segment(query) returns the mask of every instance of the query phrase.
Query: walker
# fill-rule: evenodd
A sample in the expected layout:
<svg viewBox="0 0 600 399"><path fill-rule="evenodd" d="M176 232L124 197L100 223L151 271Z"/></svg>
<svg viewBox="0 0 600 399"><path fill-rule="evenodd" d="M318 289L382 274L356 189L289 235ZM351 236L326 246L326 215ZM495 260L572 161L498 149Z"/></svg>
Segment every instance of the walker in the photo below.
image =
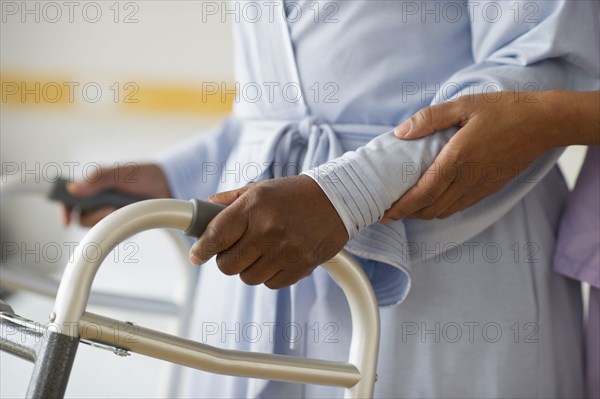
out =
<svg viewBox="0 0 600 399"><path fill-rule="evenodd" d="M133 235L149 229L164 228L179 230L192 237L199 236L213 217L223 209L222 205L196 200L186 201L170 199L156 199L137 202L119 209L94 226L80 242L66 268L59 287L49 325L45 326L16 315L6 303L0 303L0 349L35 363L27 394L27 398L63 398L79 342L110 350L120 356L137 353L180 365L219 374L310 384L331 385L345 388L345 398L361 398L372 397L376 374L380 327L378 307L371 285L362 269L352 256L343 251L323 265L341 288L348 299L352 320L352 339L347 363L287 356L222 349L106 317L86 312L90 291L95 274L115 243L119 243ZM96 259L86 259L81 249L94 242L101 252Z"/></svg>

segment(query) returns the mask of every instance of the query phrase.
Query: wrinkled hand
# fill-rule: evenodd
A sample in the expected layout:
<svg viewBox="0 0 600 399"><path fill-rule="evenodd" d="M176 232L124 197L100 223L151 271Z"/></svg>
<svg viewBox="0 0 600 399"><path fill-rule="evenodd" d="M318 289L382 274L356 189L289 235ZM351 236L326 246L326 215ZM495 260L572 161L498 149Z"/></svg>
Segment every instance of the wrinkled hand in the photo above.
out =
<svg viewBox="0 0 600 399"><path fill-rule="evenodd" d="M102 168L97 170L85 180L67 184L67 189L70 194L83 197L92 196L106 190L115 190L123 193L142 196L149 199L156 198L170 198L170 194L166 178L159 166L152 164L142 164L128 163L116 168ZM81 213L79 219L81 225L89 227L94 225L117 209L113 207L105 207L95 210ZM62 219L64 225L70 224L72 209L63 204Z"/></svg>
<svg viewBox="0 0 600 399"><path fill-rule="evenodd" d="M208 200L229 206L214 218L190 250L190 261L199 265L216 255L218 268L226 275L239 275L243 282L250 285L264 284L271 289L287 287L312 273L317 266L330 259L341 250L349 238L345 226L325 194L313 180L306 176L295 176L266 181L211 196Z"/></svg>
<svg viewBox="0 0 600 399"><path fill-rule="evenodd" d="M550 136L555 129L548 121L548 113L553 111L542 93L502 92L464 96L456 100L424 108L395 129L396 137L405 140L417 139L455 125L461 127L444 147L432 164L416 184L385 212L382 222L386 223L403 218L414 218L423 219L444 218L473 205L490 195L500 191L510 180L514 179L536 159L553 146Z"/></svg>

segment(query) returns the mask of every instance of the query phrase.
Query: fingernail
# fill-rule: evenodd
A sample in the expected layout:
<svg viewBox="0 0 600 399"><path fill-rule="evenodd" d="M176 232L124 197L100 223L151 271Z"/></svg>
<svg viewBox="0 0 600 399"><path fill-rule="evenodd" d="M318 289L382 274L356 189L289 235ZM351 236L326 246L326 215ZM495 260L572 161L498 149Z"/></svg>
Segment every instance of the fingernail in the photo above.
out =
<svg viewBox="0 0 600 399"><path fill-rule="evenodd" d="M402 138L406 136L410 131L412 128L412 119L408 119L394 129L394 133L398 138Z"/></svg>
<svg viewBox="0 0 600 399"><path fill-rule="evenodd" d="M192 254L189 254L189 259L192 264L197 265L201 265L201 261L196 257Z"/></svg>

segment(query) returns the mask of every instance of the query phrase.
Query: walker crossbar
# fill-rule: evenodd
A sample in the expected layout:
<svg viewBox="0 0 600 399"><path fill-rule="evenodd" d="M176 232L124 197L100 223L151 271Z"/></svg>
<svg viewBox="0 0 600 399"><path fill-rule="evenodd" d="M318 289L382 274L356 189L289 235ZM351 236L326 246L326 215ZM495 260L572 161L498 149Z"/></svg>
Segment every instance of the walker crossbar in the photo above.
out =
<svg viewBox="0 0 600 399"><path fill-rule="evenodd" d="M141 354L186 366L214 373L274 380L351 387L358 383L361 377L357 368L353 365L344 363L241 351L221 349L135 325L120 322L113 319L86 312L79 324L80 337L135 353Z"/></svg>
<svg viewBox="0 0 600 399"><path fill-rule="evenodd" d="M221 349L137 326L131 331L133 325L85 312L93 280L100 265L115 244L141 231L156 228L172 228L181 230L191 235L199 235L214 216L222 210L222 206L196 200L188 201L162 199L143 201L121 208L104 219L88 232L76 250L63 275L48 329L49 335L38 348L36 364L28 393L32 397L63 396L79 340L112 347L118 355L128 351L219 374L312 384L330 385L345 387L345 398L363 398L372 396L379 345L379 316L377 304L370 282L354 258L343 251L323 265L346 294L351 312L353 329L348 363ZM93 257L80 251L92 242L100 253ZM115 324L121 333L115 334Z"/></svg>

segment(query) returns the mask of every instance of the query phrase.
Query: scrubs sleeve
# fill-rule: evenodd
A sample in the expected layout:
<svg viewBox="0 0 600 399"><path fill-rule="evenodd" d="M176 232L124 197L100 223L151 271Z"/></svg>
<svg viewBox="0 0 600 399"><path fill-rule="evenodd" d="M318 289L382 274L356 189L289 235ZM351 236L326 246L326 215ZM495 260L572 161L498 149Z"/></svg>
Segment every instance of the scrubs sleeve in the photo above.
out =
<svg viewBox="0 0 600 399"><path fill-rule="evenodd" d="M463 95L503 90L516 91L560 89L590 90L598 87L600 76L599 3L594 1L564 1L520 2L469 2L473 64L455 73L443 84L433 100L433 104L449 100ZM381 135L362 147L304 173L314 179L324 191L342 219L351 238L381 219L384 212L416 182L457 129L452 128L418 140L404 141L396 139L392 132ZM509 206L487 208L485 221L473 231L482 229L499 219ZM561 152L557 151L540 159L543 164L533 166L544 173L550 170ZM513 204L535 185L530 183L527 189L518 190L520 196L513 195ZM498 10L495 17L491 8ZM431 62L444 62L442 58ZM512 9L520 9L519 15ZM536 175L537 181L544 175Z"/></svg>
<svg viewBox="0 0 600 399"><path fill-rule="evenodd" d="M574 188L570 194L562 216L553 262L556 271L571 278L589 283L593 287L600 288L600 171L600 147L590 147Z"/></svg>

